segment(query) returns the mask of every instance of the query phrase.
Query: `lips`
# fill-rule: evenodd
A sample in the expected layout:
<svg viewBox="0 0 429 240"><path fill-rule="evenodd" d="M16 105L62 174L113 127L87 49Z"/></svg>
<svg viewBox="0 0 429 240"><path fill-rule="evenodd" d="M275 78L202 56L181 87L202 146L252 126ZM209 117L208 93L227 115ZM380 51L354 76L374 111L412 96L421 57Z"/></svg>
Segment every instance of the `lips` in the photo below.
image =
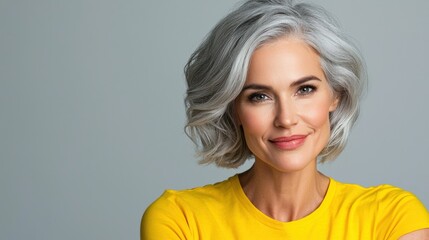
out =
<svg viewBox="0 0 429 240"><path fill-rule="evenodd" d="M280 149L285 150L293 150L298 148L302 145L303 145L306 139L307 135L291 135L293 136L289 136L276 138L269 140L273 145Z"/></svg>

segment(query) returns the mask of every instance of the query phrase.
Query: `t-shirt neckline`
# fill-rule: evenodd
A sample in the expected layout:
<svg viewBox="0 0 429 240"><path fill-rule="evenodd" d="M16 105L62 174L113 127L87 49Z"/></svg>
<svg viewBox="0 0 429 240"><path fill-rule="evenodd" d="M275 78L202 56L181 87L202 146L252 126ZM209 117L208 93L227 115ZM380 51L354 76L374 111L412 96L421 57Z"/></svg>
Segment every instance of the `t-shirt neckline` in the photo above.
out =
<svg viewBox="0 0 429 240"><path fill-rule="evenodd" d="M250 214L256 218L256 219L264 224L274 228L305 227L317 220L324 212L328 210L334 198L337 186L337 182L333 179L329 178L330 182L326 193L324 198L318 208L308 215L300 219L288 222L279 221L270 217L266 215L253 205L253 203L249 200L241 186L238 175L234 175L230 180L236 197L241 203L243 208Z"/></svg>

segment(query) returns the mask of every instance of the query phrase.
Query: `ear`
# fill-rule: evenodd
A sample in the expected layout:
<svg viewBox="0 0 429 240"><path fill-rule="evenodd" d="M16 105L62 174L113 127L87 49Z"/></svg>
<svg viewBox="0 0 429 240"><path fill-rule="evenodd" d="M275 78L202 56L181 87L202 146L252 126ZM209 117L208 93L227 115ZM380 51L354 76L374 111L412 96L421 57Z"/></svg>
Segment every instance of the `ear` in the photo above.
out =
<svg viewBox="0 0 429 240"><path fill-rule="evenodd" d="M329 108L329 112L331 112L335 111L340 101L340 97L336 95L335 95L333 100Z"/></svg>

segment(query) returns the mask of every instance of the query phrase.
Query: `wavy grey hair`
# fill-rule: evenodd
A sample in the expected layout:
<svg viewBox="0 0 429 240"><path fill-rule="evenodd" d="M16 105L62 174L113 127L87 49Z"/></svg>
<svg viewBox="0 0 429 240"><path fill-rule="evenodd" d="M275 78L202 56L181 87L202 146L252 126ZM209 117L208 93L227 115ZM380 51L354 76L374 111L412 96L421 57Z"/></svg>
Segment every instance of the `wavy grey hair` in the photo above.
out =
<svg viewBox="0 0 429 240"><path fill-rule="evenodd" d="M330 113L331 134L328 143L318 156L318 160L322 162L336 158L345 147L350 130L359 115L359 102L366 77L363 61L358 51L341 30L335 20L321 7L306 3L296 3L292 0L251 0L245 2L218 23L192 55L185 67L185 74L188 87L185 101L187 112L187 123L185 129L187 134L197 146L197 155L201 158L200 163L214 163L218 166L230 168L238 167L253 155L246 145L243 133L235 118L234 101L241 91L245 82L250 59L255 49L267 42L286 36L298 37L312 47L320 56L321 65L330 86L340 101L336 110Z"/></svg>

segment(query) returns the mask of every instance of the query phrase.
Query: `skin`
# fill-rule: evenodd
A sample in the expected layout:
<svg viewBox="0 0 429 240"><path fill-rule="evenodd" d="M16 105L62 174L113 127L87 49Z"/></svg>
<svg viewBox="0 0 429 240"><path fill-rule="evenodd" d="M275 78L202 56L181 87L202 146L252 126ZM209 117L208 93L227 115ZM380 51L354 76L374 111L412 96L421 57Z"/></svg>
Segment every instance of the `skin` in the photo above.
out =
<svg viewBox="0 0 429 240"><path fill-rule="evenodd" d="M416 231L406 234L399 238L399 240L429 240L429 229L424 229Z"/></svg>
<svg viewBox="0 0 429 240"><path fill-rule="evenodd" d="M280 221L292 221L303 217L314 211L321 204L329 184L329 178L318 172L316 159L328 141L330 133L329 113L337 108L338 100L332 92L321 67L318 54L310 47L299 39L291 38L282 38L266 44L257 49L252 56L245 85L242 92L236 101L236 110L238 121L243 129L247 145L255 156L255 164L249 171L239 176L244 191L255 206L267 215ZM291 141L292 148L285 149L272 142L279 137L298 136L304 136L304 141L295 145Z"/></svg>
<svg viewBox="0 0 429 240"><path fill-rule="evenodd" d="M285 222L296 220L304 217L311 213L321 204L329 185L329 178L317 171L317 157L329 140L330 130L329 113L335 110L338 104L339 100L331 90L320 64L320 57L314 50L300 39L284 37L268 43L258 48L252 56L245 85L235 104L237 122L242 127L248 147L255 156L255 163L250 170L239 175L241 185L248 198L259 210L274 219ZM402 236L400 240L429 239L429 229L423 229ZM289 141L286 145L278 144L274 140L280 137L297 136L301 137L297 140Z"/></svg>

